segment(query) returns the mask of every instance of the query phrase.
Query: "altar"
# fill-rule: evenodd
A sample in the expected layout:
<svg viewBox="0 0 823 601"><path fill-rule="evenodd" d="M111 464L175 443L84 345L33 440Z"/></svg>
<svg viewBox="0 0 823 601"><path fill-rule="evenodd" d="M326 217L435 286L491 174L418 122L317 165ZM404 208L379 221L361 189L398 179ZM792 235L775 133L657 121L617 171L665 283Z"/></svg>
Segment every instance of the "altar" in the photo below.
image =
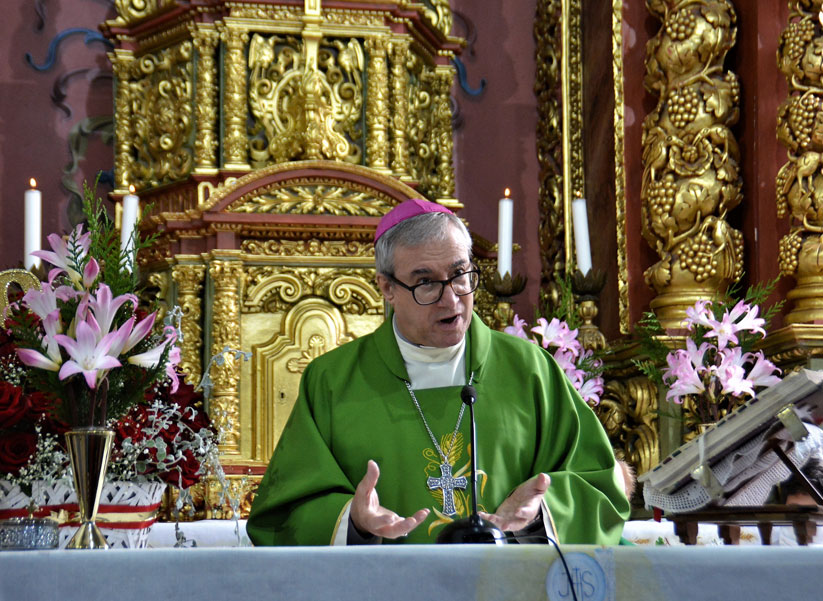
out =
<svg viewBox="0 0 823 601"><path fill-rule="evenodd" d="M572 599L562 562L553 547L540 545L484 546L381 546L349 548L215 548L88 551L11 551L0 555L0 601L51 599L93 601L164 599L287 599L291 601L327 599L361 601L365 599L536 600L564 601ZM564 546L563 551L580 601L745 599L751 601L782 599L816 599L823 588L823 548L733 547L618 547Z"/></svg>

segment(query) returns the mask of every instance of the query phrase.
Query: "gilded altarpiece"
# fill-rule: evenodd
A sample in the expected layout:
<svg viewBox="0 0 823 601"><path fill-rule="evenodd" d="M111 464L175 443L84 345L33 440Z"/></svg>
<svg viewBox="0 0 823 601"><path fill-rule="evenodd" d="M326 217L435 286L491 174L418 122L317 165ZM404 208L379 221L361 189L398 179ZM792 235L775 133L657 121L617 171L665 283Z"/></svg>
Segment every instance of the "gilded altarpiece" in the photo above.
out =
<svg viewBox="0 0 823 601"><path fill-rule="evenodd" d="M182 310L182 365L194 383L208 370L213 380L208 410L224 434L223 461L235 487L245 495L265 467L296 398L301 373L311 358L372 330L383 320L383 303L374 281L373 233L379 218L404 199L423 196L457 210L462 206L455 197L450 94L455 71L451 61L464 42L449 35L453 19L447 2L326 3L321 0L190 3L182 0L122 1L114 3L119 15L100 27L115 46L110 55L115 75L115 199L134 186L150 214L142 227L159 236L153 248L138 259L165 311L176 305ZM207 517L226 517L211 487L203 492Z"/></svg>

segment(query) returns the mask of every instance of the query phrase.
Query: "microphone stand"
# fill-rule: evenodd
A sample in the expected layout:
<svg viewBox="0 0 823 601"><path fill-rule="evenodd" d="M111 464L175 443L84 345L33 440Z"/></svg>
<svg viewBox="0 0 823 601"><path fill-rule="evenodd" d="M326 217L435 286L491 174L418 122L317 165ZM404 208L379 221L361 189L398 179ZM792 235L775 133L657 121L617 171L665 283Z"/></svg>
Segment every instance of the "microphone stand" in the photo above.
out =
<svg viewBox="0 0 823 601"><path fill-rule="evenodd" d="M504 533L492 523L480 517L477 510L476 477L476 436L473 406L476 399L476 393L474 387L466 385L461 391L461 400L469 406L470 414L471 460L471 490L472 512L468 518L456 520L445 526L437 537L435 542L442 544L490 543L499 545L508 544Z"/></svg>

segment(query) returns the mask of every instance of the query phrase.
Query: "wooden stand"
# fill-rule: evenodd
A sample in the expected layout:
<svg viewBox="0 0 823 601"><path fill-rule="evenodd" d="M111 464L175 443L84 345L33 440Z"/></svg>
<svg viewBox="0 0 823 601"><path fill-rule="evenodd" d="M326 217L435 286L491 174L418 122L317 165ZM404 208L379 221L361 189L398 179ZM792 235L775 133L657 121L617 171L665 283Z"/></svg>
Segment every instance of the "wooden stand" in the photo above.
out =
<svg viewBox="0 0 823 601"><path fill-rule="evenodd" d="M792 525L798 545L807 545L815 536L818 523L823 523L823 506L779 505L767 505L758 507L726 507L688 513L667 517L675 526L675 533L685 545L696 545L699 523L713 523L718 525L718 533L726 545L738 545L740 536L740 527L744 525L757 525L763 545L770 545L773 525Z"/></svg>

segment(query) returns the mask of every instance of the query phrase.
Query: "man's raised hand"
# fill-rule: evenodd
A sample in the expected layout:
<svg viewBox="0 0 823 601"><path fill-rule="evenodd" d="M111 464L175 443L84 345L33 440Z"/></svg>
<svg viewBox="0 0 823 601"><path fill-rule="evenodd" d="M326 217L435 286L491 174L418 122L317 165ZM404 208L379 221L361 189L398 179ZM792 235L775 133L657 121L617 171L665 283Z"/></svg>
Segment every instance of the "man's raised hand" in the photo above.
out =
<svg viewBox="0 0 823 601"><path fill-rule="evenodd" d="M490 521L502 530L516 532L523 529L536 519L541 506L541 502L550 484L550 477L544 473L540 473L518 486L510 496L504 500L494 514L490 514L483 512L478 512L481 518Z"/></svg>
<svg viewBox="0 0 823 601"><path fill-rule="evenodd" d="M369 460L366 474L357 486L350 510L351 519L354 524L361 532L392 539L405 536L423 522L429 514L429 509L421 509L411 516L404 518L392 511L380 506L378 495L375 488L379 477L379 468L374 460Z"/></svg>

